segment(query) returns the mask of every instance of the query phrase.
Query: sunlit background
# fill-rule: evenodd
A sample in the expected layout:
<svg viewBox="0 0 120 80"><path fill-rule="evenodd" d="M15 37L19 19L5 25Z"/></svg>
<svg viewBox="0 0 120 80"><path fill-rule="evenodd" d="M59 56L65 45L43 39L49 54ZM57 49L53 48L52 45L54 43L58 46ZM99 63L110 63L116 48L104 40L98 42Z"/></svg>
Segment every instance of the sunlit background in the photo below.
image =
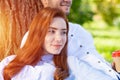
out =
<svg viewBox="0 0 120 80"><path fill-rule="evenodd" d="M112 59L111 55L113 51L120 50L120 0L76 0L78 1L74 0L73 1L73 3L70 15L68 16L70 21L80 24L89 31L93 35L94 39L95 45L98 51L107 61L111 62L112 60Z"/></svg>

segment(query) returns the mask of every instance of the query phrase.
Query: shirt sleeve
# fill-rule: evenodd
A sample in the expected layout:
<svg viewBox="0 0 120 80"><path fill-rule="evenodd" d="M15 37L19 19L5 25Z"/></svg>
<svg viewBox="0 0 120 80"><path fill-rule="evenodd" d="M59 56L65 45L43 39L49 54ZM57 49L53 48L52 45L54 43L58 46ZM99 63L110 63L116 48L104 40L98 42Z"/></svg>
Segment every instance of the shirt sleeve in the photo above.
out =
<svg viewBox="0 0 120 80"><path fill-rule="evenodd" d="M78 59L78 58L71 56L69 56L68 59L68 64L72 74L75 76L75 80L118 80L114 78L101 71L90 66L90 65L83 61Z"/></svg>
<svg viewBox="0 0 120 80"><path fill-rule="evenodd" d="M26 65L18 74L13 77L12 76L12 80L54 80L53 76L55 68L54 66L48 63L44 63L41 65L32 66L30 65Z"/></svg>
<svg viewBox="0 0 120 80"><path fill-rule="evenodd" d="M15 57L15 55L10 55L12 56L9 56L4 59L0 62L0 80L4 80L3 77L3 70L5 66L9 64L9 62L13 60Z"/></svg>
<svg viewBox="0 0 120 80"><path fill-rule="evenodd" d="M54 75L53 75L56 68L55 67L55 66L50 63L48 63L44 62L43 64L34 66L28 65L24 66L22 70L17 74L10 79L13 80L54 80L54 76L53 78ZM15 56L16 55L7 57L0 62L0 80L4 80L3 77L3 70L5 66L9 64L9 62L13 60Z"/></svg>

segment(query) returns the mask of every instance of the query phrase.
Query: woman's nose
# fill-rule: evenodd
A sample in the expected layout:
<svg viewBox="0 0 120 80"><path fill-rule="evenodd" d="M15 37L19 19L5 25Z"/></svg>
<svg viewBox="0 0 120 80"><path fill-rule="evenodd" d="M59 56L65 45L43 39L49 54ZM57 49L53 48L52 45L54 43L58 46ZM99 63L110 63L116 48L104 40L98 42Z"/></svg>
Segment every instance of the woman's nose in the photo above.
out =
<svg viewBox="0 0 120 80"><path fill-rule="evenodd" d="M62 36L59 32L57 35L56 33L55 39L57 42L61 42L62 40Z"/></svg>

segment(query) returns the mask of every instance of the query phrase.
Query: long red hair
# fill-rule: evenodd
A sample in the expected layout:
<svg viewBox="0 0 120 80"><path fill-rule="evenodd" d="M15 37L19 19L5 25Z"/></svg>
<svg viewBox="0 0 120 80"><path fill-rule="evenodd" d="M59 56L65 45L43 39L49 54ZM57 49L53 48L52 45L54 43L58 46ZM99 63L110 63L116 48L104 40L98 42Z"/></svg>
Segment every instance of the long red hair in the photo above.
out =
<svg viewBox="0 0 120 80"><path fill-rule="evenodd" d="M34 17L29 29L29 34L25 44L22 48L18 49L17 54L14 60L13 60L4 68L3 77L4 75L4 80L11 80L12 77L21 71L21 70L25 65L29 65L33 66L37 64L41 59L41 58L44 54L43 45L45 37L51 22L54 17L60 17L64 19L66 23L67 27L68 30L68 24L65 14L61 11L57 9L53 8L43 8L45 9L41 9L41 11ZM65 70L68 74L69 72L68 73L67 57L67 41L63 49L59 55L55 55L53 58L53 60L55 64L55 66L62 68L62 70ZM68 32L67 33L68 35Z"/></svg>

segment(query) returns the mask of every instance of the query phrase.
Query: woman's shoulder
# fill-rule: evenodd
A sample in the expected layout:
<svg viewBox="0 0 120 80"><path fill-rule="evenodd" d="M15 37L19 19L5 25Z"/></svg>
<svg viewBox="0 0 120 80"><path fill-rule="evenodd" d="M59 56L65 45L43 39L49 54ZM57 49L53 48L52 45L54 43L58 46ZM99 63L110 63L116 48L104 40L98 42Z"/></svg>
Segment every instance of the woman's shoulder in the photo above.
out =
<svg viewBox="0 0 120 80"><path fill-rule="evenodd" d="M0 63L8 63L14 59L16 55L12 55L5 57Z"/></svg>
<svg viewBox="0 0 120 80"><path fill-rule="evenodd" d="M3 76L2 75L4 67L10 63L10 61L12 61L15 57L15 55L10 55L12 56L9 56L3 59L0 63L0 80L3 80Z"/></svg>
<svg viewBox="0 0 120 80"><path fill-rule="evenodd" d="M13 60L16 56L17 55L12 55L8 56L1 61L0 64L0 69L3 69L1 68L7 65L7 64Z"/></svg>
<svg viewBox="0 0 120 80"><path fill-rule="evenodd" d="M18 74L11 79L15 80L23 80L21 79L28 80L53 80L50 78L53 78L53 74L55 69L55 67L47 63L42 63L44 64L34 65L36 66L29 65L25 65L19 73L20 74Z"/></svg>

